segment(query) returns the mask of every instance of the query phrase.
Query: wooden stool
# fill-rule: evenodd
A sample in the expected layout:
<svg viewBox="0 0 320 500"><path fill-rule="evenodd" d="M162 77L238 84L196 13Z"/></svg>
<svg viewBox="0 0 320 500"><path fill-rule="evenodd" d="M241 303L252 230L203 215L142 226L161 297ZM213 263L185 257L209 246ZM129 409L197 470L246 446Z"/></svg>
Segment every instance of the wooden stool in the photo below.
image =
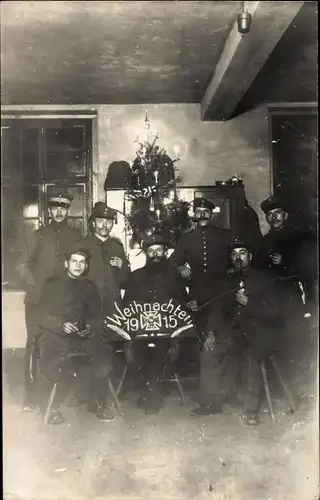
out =
<svg viewBox="0 0 320 500"><path fill-rule="evenodd" d="M293 414L296 409L296 405L294 399L288 386L283 377L278 364L274 356L272 354L268 359L270 362L279 381L282 388L289 407L290 413ZM266 395L268 406L269 414L273 422L275 422L275 416L273 411L273 407L267 375L265 360L263 360L260 364L264 387Z"/></svg>
<svg viewBox="0 0 320 500"><path fill-rule="evenodd" d="M171 376L167 377L166 374L168 366L169 366L173 367L174 365L175 359L174 358L176 354L174 350L171 347L168 352L164 369L163 374L162 382L164 382L175 383L179 393L181 401L182 404L186 404L186 398L184 394L183 388L179 377L175 370L173 370L173 372ZM178 350L179 346L177 346Z"/></svg>
<svg viewBox="0 0 320 500"><path fill-rule="evenodd" d="M181 400L181 401L184 405L186 403L186 399L180 379L177 373L174 371L172 376L167 378L166 373L168 365L168 361L170 361L171 357L171 349L169 349L166 360L162 378L161 377L161 382L166 382L175 383L178 389ZM119 398L122 387L125 380L126 374L127 374L128 366L126 365L123 372L118 386L115 392L115 397Z"/></svg>
<svg viewBox="0 0 320 500"><path fill-rule="evenodd" d="M58 381L54 383L54 384L50 394L45 414L44 421L45 424L48 424L52 409L57 390L58 384L62 382ZM123 411L120 403L118 398L118 394L113 385L109 377L108 380L108 387L113 400L113 403L116 407L120 416L123 416ZM87 353L83 352L76 352L74 353L69 353L67 356L67 361L71 361L76 360L82 363L87 363L91 357ZM63 376L64 371L61 367L60 372L60 376Z"/></svg>

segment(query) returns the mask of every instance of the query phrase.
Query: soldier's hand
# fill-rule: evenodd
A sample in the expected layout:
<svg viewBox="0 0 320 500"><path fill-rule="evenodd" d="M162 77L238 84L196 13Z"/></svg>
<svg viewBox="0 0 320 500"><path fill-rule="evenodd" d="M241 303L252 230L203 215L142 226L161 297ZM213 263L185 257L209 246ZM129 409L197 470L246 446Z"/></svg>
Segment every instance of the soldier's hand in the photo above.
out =
<svg viewBox="0 0 320 500"><path fill-rule="evenodd" d="M271 256L271 260L273 264L278 265L281 263L282 259L282 255L281 255L277 253L273 253Z"/></svg>
<svg viewBox="0 0 320 500"><path fill-rule="evenodd" d="M65 322L63 325L63 332L67 334L77 333L78 332L78 328L74 323L70 322Z"/></svg>
<svg viewBox="0 0 320 500"><path fill-rule="evenodd" d="M204 343L204 350L209 351L213 351L215 346L215 335L213 331L210 331L207 336Z"/></svg>
<svg viewBox="0 0 320 500"><path fill-rule="evenodd" d="M190 268L186 266L179 266L178 269L178 271L183 278L186 279L191 279L192 273Z"/></svg>
<svg viewBox="0 0 320 500"><path fill-rule="evenodd" d="M196 301L194 300L187 302L186 306L192 311L197 311L198 309L198 305Z"/></svg>
<svg viewBox="0 0 320 500"><path fill-rule="evenodd" d="M248 304L248 296L243 293L239 291L236 294L236 300L240 305L245 306Z"/></svg>
<svg viewBox="0 0 320 500"><path fill-rule="evenodd" d="M123 264L123 262L121 258L117 257L112 257L110 260L110 265L113 267L118 267L116 268L121 269Z"/></svg>
<svg viewBox="0 0 320 500"><path fill-rule="evenodd" d="M88 337L92 335L92 329L91 325L87 324L86 323L86 328L84 330L78 331L78 335L82 338L84 338Z"/></svg>

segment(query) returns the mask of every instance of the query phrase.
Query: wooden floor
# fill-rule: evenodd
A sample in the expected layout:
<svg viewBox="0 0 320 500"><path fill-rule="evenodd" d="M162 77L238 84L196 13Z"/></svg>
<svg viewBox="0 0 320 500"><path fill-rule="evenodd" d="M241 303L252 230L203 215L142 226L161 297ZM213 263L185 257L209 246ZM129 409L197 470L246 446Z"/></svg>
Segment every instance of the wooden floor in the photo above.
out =
<svg viewBox="0 0 320 500"><path fill-rule="evenodd" d="M190 392L186 407L181 406L175 392L168 396L160 413L154 416L147 416L135 406L137 394L128 392L123 401L125 415L107 423L99 421L82 406L77 408L62 408L67 422L59 427L44 426L39 415L20 413L21 387L12 383L4 388L4 498L20 500L123 500L174 500L201 499L224 500L311 500L317 499L317 420L315 412L315 392L300 388L303 397L300 409L294 416L285 414L286 404L282 399L275 400L276 424L272 424L264 404L261 410L261 425L256 428L245 428L238 419L238 409L226 406L224 415L199 418L189 417L189 410L194 407L194 393Z"/></svg>

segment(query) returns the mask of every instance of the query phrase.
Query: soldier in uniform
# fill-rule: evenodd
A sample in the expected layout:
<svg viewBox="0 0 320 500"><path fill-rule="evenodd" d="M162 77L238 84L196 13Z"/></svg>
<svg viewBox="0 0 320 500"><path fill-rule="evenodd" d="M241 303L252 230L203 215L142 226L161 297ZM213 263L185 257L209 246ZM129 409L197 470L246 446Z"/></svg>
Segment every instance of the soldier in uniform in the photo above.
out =
<svg viewBox="0 0 320 500"><path fill-rule="evenodd" d="M93 208L90 219L93 227L93 234L89 235L82 243L82 247L89 251L91 258L87 276L91 281L95 283L99 291L101 299L101 315L102 321L105 316L112 315L114 311L115 303L121 301L121 289L124 289L128 277L130 273L129 264L122 243L114 237L110 236L114 223L116 212L114 209L110 208L103 202L97 202Z"/></svg>
<svg viewBox="0 0 320 500"><path fill-rule="evenodd" d="M143 248L146 255L146 263L144 267L136 270L131 274L127 284L123 302L124 306L128 306L133 301L140 303L157 303L162 304L171 301L182 307L188 302L188 296L180 275L167 258L168 240L160 234L154 234L145 238L143 242ZM164 396L159 384L169 352L177 354L178 345L168 337L150 342L146 340L139 340L125 344L126 357L133 372L137 375L140 366L141 381L142 389L142 395L138 401L138 405L148 414L158 413Z"/></svg>
<svg viewBox="0 0 320 500"><path fill-rule="evenodd" d="M282 303L288 322L294 323L299 317L303 316L303 311L304 307L302 299L302 295L305 291L300 280L303 279L299 272L301 260L300 257L300 250L305 240L306 232L292 223L284 201L277 196L272 196L262 202L261 207L266 216L267 221L270 227L269 231L263 238L261 249L258 255L258 266L267 269L277 278L277 286L283 290L283 298Z"/></svg>
<svg viewBox="0 0 320 500"><path fill-rule="evenodd" d="M201 332L204 329L209 308L204 306L218 293L224 279L228 263L228 248L231 242L231 236L227 230L212 227L210 223L215 205L208 200L201 198L194 199L194 215L197 225L196 229L190 233L183 235L170 258L172 265L178 269L184 279L189 279L190 298L191 306L196 311L195 318L198 327Z"/></svg>
<svg viewBox="0 0 320 500"><path fill-rule="evenodd" d="M277 295L277 290L270 274L266 271L254 269L250 264L252 256L244 242L236 240L232 246L230 256L235 272L229 275L220 297L212 303L206 329L206 338L201 356L199 407L192 411L192 415L206 415L220 413L222 409L223 397L227 395L230 388L230 381L227 376L230 365L230 361L234 362L241 355L243 362L241 363L246 390L243 419L246 424L257 424L259 420L258 416L261 381L260 363L273 349L277 343L277 330L282 326L282 316Z"/></svg>
<svg viewBox="0 0 320 500"><path fill-rule="evenodd" d="M293 226L289 220L289 215L284 202L279 197L273 196L265 200L261 204L261 208L265 215L270 228L269 232L264 236L259 257L259 266L272 269L277 276L287 277L295 274L295 251L300 243L302 235L301 229Z"/></svg>
<svg viewBox="0 0 320 500"><path fill-rule="evenodd" d="M76 229L70 227L67 222L68 214L73 197L68 193L59 193L51 195L48 199L48 205L49 215L51 222L46 226L41 227L35 232L31 241L19 260L17 266L18 272L25 286L26 291L25 302L25 316L27 335L27 339L25 357L25 397L23 406L26 411L34 409L33 392L33 387L31 381L30 368L32 351L35 345L37 322L37 307L43 291L43 287L46 281L50 278L63 275L64 271L64 266L65 254L72 244L81 239L81 233Z"/></svg>
<svg viewBox="0 0 320 500"><path fill-rule="evenodd" d="M87 278L91 280L98 288L100 296L100 303L99 320L102 325L106 316L112 315L115 311L115 303L121 301L121 289L124 289L126 281L130 272L129 264L122 243L118 239L110 235L113 227L117 211L109 207L103 202L96 202L93 208L89 221L92 227L92 233L81 241L82 248L87 250L90 254L90 265L87 271ZM86 401L90 395L86 395L81 383L78 383L74 396L67 401L70 406L76 406ZM114 340L111 337L111 332L105 332L108 336L109 340Z"/></svg>
<svg viewBox="0 0 320 500"><path fill-rule="evenodd" d="M87 410L95 412L97 417L102 420L112 420L114 417L108 404L107 394L108 390L108 378L112 368L112 349L105 340L103 334L103 326L99 319L100 307L100 298L98 289L92 282L84 277L89 265L89 255L87 251L81 248L78 243L65 258L65 276L49 279L43 287L38 313L38 325L40 336L38 341L40 352L39 366L40 370L39 385L44 391L47 402L49 393L54 383L59 382L53 403L53 408L48 422L52 424L59 424L63 422L64 418L60 411L60 406L64 399L72 374L72 365L68 365L68 355L76 353L87 354L92 366L91 392L94 397L93 404Z"/></svg>

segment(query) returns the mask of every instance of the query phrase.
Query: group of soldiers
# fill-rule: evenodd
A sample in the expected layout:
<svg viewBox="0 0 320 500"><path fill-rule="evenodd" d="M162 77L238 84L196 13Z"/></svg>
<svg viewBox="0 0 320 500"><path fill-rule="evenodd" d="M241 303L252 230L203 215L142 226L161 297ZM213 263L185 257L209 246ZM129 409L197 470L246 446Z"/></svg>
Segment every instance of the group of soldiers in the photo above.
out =
<svg viewBox="0 0 320 500"><path fill-rule="evenodd" d="M146 256L145 266L132 272L121 242L110 235L114 224L116 212L101 201L96 203L90 216L91 234L85 238L75 229L68 226L68 216L73 197L66 193L51 196L47 201L51 223L35 231L33 241L19 261L18 270L26 288L25 305L27 336L25 367L25 410L43 409L53 384L61 379L61 373L69 374L73 371L61 369L67 365L69 353L86 352L91 361L89 387L86 393L74 395L76 400L84 399L90 412L94 412L99 419L108 421L114 419L108 387L108 380L113 369L114 349L109 331L105 327L105 318L113 314L116 306L134 301L159 303L173 299L191 314L201 343L199 405L190 413L195 416L220 413L231 389L226 382L226 364L236 356L242 355L242 376L247 389L242 418L247 425L259 423L260 361L275 348L284 322L283 291L289 288L279 286L279 280L290 283L301 304L301 288L307 309L312 302L314 285L317 281L316 268L309 263L316 254L314 243L287 226L288 215L281 201L272 196L261 204L270 227L269 233L263 238L259 227L248 224L240 239L232 239L229 232L212 226L214 205L204 198L194 199L195 230L182 236L172 255L168 258L169 243L163 235L154 233L141 243ZM131 370L132 378L142 389L138 404L148 414L158 412L162 402L161 375L169 352L177 352L179 344L169 339L159 339L149 348L146 342L125 342L126 361ZM60 408L69 386L65 374L63 384L59 382L49 422L58 425L64 421ZM30 375L30 361L36 344L39 358L39 377L35 388ZM295 253L300 264L308 260L308 265L296 266ZM40 392L47 395L42 402L39 396Z"/></svg>

